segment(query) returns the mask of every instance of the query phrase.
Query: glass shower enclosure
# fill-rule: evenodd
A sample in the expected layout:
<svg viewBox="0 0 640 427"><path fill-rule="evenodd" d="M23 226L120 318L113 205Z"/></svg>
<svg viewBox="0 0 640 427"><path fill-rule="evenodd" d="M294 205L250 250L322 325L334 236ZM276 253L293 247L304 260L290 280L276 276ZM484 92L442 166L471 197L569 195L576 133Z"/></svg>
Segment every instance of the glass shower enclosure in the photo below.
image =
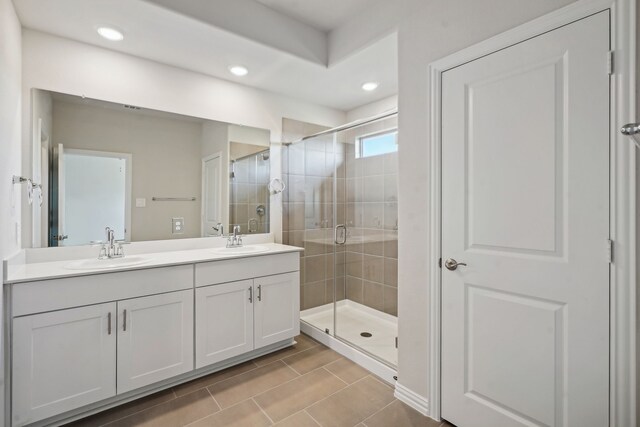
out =
<svg viewBox="0 0 640 427"><path fill-rule="evenodd" d="M290 144L284 154L283 162L287 189L284 196L283 215L283 240L286 244L305 248L301 260L301 320L311 326L327 333L392 367L397 365L397 265L398 255L397 112L321 133Z"/></svg>

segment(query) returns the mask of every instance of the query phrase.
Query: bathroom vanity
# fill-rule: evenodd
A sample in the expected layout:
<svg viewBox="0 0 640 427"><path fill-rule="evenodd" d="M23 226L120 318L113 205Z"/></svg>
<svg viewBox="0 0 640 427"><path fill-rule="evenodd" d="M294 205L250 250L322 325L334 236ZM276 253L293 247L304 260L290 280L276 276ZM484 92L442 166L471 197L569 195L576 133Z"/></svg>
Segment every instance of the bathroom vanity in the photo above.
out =
<svg viewBox="0 0 640 427"><path fill-rule="evenodd" d="M291 345L299 330L299 248L267 243L236 251L224 248L205 248L136 254L132 266L125 263L107 268L98 268L88 259L84 270L81 262L67 259L45 262L8 262L4 281L6 330L8 337L5 355L7 371L7 412L12 426L58 424L90 414Z"/></svg>

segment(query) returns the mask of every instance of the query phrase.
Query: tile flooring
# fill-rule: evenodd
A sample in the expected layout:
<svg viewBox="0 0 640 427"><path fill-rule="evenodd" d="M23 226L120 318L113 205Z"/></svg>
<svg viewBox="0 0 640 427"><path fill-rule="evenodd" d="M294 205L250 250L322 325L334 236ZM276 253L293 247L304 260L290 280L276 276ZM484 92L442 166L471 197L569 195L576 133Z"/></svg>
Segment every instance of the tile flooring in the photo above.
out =
<svg viewBox="0 0 640 427"><path fill-rule="evenodd" d="M428 419L394 398L392 388L362 368L305 335L299 335L296 345L236 366L123 405L72 423L73 426L152 426L156 427L191 426L258 427L262 426L303 427L333 426L355 427L442 427L450 425Z"/></svg>

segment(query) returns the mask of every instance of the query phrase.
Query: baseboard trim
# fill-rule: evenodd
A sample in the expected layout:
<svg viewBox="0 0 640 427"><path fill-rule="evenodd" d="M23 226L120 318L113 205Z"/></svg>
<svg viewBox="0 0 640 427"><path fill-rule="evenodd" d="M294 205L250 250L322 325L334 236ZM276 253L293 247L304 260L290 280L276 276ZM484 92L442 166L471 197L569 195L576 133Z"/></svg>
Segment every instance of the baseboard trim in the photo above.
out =
<svg viewBox="0 0 640 427"><path fill-rule="evenodd" d="M395 397L402 402L406 404L422 414L426 416L430 416L429 411L429 403L427 399L419 395L397 382L396 381L395 388Z"/></svg>

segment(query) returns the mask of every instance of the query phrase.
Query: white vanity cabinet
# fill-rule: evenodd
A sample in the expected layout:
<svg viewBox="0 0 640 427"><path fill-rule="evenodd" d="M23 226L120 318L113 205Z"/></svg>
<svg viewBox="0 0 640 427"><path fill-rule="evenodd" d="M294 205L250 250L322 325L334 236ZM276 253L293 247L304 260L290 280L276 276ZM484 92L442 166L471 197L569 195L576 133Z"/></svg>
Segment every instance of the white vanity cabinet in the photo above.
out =
<svg viewBox="0 0 640 427"><path fill-rule="evenodd" d="M12 375L13 425L23 425L116 395L116 333L115 329L116 303L102 304L26 316L14 319L13 324L13 370Z"/></svg>
<svg viewBox="0 0 640 427"><path fill-rule="evenodd" d="M118 301L117 354L117 392L122 393L188 372L193 369L193 290L182 291Z"/></svg>
<svg viewBox="0 0 640 427"><path fill-rule="evenodd" d="M262 256L225 258L121 271L71 275L65 270L61 274L5 284L5 307L9 320L10 342L8 362L10 388L6 424L13 426L61 424L81 415L90 413L188 381L291 345L299 330L299 252L286 247L278 248L285 251Z"/></svg>
<svg viewBox="0 0 640 427"><path fill-rule="evenodd" d="M294 337L299 334L299 272L291 272L264 277L196 288L196 368L201 368L244 353L256 349Z"/></svg>
<svg viewBox="0 0 640 427"><path fill-rule="evenodd" d="M12 314L11 355L12 370L11 417L13 426L22 426L119 395L136 388L170 378L193 369L193 265L178 266L20 283L12 286L10 310Z"/></svg>
<svg viewBox="0 0 640 427"><path fill-rule="evenodd" d="M237 355L262 348L271 344L292 338L299 334L299 302L300 298L299 273L299 252L292 252L267 256L248 258L237 258L220 261L195 264L196 336L195 348L196 354L196 369L208 366Z"/></svg>

